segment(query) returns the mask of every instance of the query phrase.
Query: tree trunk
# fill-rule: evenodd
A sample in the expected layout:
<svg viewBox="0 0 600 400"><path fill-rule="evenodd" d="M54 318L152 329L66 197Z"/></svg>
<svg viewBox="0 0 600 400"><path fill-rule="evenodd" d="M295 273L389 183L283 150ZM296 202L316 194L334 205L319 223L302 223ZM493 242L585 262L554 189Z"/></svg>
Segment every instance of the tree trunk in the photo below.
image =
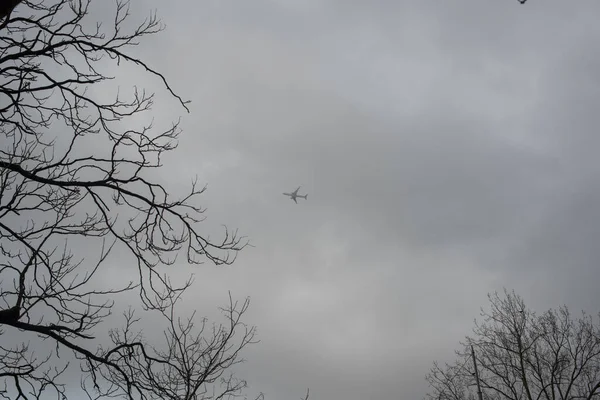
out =
<svg viewBox="0 0 600 400"><path fill-rule="evenodd" d="M6 23L5 19L7 19L12 11L18 4L22 2L22 0L0 0L0 20L1 20Z"/></svg>

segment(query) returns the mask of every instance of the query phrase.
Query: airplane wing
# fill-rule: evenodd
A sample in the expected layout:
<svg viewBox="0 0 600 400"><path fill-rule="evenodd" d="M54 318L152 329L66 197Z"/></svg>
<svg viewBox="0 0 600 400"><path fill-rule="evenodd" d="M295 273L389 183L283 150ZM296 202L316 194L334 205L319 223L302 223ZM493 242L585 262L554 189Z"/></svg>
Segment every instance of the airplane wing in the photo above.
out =
<svg viewBox="0 0 600 400"><path fill-rule="evenodd" d="M298 192L301 187L300 185L293 193L295 195L297 195Z"/></svg>
<svg viewBox="0 0 600 400"><path fill-rule="evenodd" d="M297 202L296 197L292 197L292 198L295 202L297 205Z"/></svg>

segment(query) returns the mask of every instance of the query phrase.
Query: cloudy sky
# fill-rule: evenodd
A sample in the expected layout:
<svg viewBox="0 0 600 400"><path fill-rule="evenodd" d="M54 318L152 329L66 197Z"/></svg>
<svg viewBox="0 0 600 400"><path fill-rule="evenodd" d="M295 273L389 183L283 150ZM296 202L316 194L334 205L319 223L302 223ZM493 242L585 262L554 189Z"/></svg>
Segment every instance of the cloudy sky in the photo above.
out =
<svg viewBox="0 0 600 400"><path fill-rule="evenodd" d="M250 383L249 395L264 391L268 399L296 399L310 386L313 400L421 399L428 390L424 378L434 360L449 361L460 340L469 333L488 292L514 289L538 312L566 304L573 310L599 311L600 207L600 162L596 160L600 141L600 92L599 3L594 0L530 0L523 6L515 0L414 1L298 0L181 0L168 5L158 0L134 1L136 16L156 7L168 30L142 44L137 51L150 64L162 71L179 94L192 101L189 115L160 91L154 117L168 121L182 114L185 132L179 146L159 173L173 191L184 190L196 174L209 188L203 199L207 210L206 231L218 236L222 222L248 236L255 247L246 249L231 268L198 267L195 288L186 301L207 316L226 302L228 289L236 298L252 297L247 322L257 325L261 343L247 350L241 373ZM310 196L296 204L281 194L300 186ZM148 77L147 87L160 89L157 82ZM177 273L187 273L193 269L180 265Z"/></svg>

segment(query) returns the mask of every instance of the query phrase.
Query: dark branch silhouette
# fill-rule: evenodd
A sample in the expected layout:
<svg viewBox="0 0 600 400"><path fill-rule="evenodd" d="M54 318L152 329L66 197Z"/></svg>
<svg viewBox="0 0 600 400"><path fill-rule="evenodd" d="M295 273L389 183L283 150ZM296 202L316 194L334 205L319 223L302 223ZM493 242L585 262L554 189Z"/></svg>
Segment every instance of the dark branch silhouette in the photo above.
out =
<svg viewBox="0 0 600 400"><path fill-rule="evenodd" d="M3 0L0 4L0 21L2 21L0 25L0 29L7 25L9 19L12 12L17 5L23 1L21 0Z"/></svg>
<svg viewBox="0 0 600 400"><path fill-rule="evenodd" d="M188 112L188 103L175 93L163 75L130 52L141 40L164 29L154 14L135 26L130 23L128 1L94 2L114 7L112 20L108 25L91 20L90 0L2 0L0 14L0 397L24 399L45 398L53 394L62 400L70 396L65 375L75 373L81 375L81 389L92 399L111 397L135 399L220 399L239 395L247 384L229 373L231 367L242 361L239 353L254 340L255 328L246 326L242 318L249 305L248 299L240 305L231 299L223 310L224 324L209 327L207 320L181 319L177 312L182 294L192 283L192 278L175 285L165 273L178 261L197 265L209 261L216 265L233 264L237 253L247 245L243 238L226 229L221 240L212 240L201 231L204 211L197 203L205 188L193 182L187 195L175 198L157 175L164 154L175 149L180 131L178 121L160 130L142 120L150 113L156 96L134 86L128 97L120 89L109 102L95 88L115 78L103 73L107 66L129 63L155 79ZM134 307L125 312L121 328L116 329L113 315L120 301L130 305L132 291L137 290L144 319ZM149 317L154 331L164 329L163 339L145 337L141 321ZM114 275L106 283L110 265Z"/></svg>
<svg viewBox="0 0 600 400"><path fill-rule="evenodd" d="M566 307L548 311L539 316L525 307L523 299L512 292L505 291L504 298L498 295L490 296L491 311L482 311L483 322L476 324L473 337L468 337L463 349L457 352L458 360L454 363L441 366L436 363L427 377L431 390L427 397L431 400L468 400L477 398L474 365L471 358L471 344L475 349L479 377L484 399L505 400L589 400L600 399L600 325L585 313L575 321Z"/></svg>

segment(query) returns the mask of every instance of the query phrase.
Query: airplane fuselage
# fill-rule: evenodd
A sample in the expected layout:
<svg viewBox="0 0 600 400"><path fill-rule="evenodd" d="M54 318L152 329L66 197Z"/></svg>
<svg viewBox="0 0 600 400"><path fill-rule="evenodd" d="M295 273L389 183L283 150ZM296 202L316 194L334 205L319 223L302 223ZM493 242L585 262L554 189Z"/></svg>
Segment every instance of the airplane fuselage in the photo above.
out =
<svg viewBox="0 0 600 400"><path fill-rule="evenodd" d="M291 199L302 198L307 199L307 195L296 195L288 193L285 193L283 194L291 197Z"/></svg>

